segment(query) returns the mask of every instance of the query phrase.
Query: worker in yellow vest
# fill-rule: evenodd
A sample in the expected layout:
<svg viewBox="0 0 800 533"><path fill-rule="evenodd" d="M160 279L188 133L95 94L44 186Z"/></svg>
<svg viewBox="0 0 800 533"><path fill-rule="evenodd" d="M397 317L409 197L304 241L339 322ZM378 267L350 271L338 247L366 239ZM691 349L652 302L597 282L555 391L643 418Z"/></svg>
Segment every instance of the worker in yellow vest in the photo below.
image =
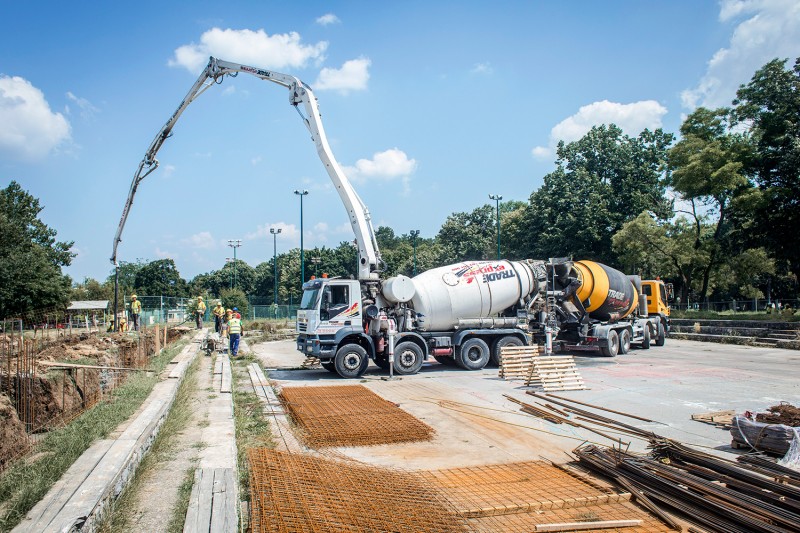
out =
<svg viewBox="0 0 800 533"><path fill-rule="evenodd" d="M240 338L242 330L241 319L236 317L238 315L233 315L228 322L227 330L228 329L230 352L231 357L236 357L238 353Z"/></svg>
<svg viewBox="0 0 800 533"><path fill-rule="evenodd" d="M219 301L213 310L213 313L215 321L215 333L222 334L223 321L225 313L225 309Z"/></svg>
<svg viewBox="0 0 800 533"><path fill-rule="evenodd" d="M130 310L131 314L132 330L139 331L140 325L141 303L137 298L137 294L132 294L131 299Z"/></svg>
<svg viewBox="0 0 800 533"><path fill-rule="evenodd" d="M198 303L195 311L196 319L196 323L197 329L201 329L206 310L206 306L201 296L197 296Z"/></svg>

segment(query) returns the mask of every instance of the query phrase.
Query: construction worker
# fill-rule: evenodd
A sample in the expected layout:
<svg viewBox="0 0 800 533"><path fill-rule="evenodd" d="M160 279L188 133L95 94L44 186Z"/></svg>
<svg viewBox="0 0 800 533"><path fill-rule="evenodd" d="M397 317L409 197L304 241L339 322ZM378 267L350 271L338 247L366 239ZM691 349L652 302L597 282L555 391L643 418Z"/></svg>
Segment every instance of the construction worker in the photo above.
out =
<svg viewBox="0 0 800 533"><path fill-rule="evenodd" d="M206 306L201 296L197 296L198 303L195 311L196 319L196 323L197 329L201 329L206 310Z"/></svg>
<svg viewBox="0 0 800 533"><path fill-rule="evenodd" d="M131 299L130 310L131 314L132 330L139 331L140 325L141 303L137 298L137 294L132 294Z"/></svg>
<svg viewBox="0 0 800 533"><path fill-rule="evenodd" d="M242 330L241 319L236 317L239 314L234 314L228 322L227 331L228 329L230 352L231 357L237 357L240 339Z"/></svg>
<svg viewBox="0 0 800 533"><path fill-rule="evenodd" d="M215 333L221 334L223 325L223 321L225 313L225 310L221 303L222 302L218 302L213 310L213 313L215 321Z"/></svg>
<svg viewBox="0 0 800 533"><path fill-rule="evenodd" d="M223 337L227 335L227 326L230 321L232 317L232 310L230 309L226 309L225 311L225 315L223 321L223 326L221 330L221 336L224 336Z"/></svg>

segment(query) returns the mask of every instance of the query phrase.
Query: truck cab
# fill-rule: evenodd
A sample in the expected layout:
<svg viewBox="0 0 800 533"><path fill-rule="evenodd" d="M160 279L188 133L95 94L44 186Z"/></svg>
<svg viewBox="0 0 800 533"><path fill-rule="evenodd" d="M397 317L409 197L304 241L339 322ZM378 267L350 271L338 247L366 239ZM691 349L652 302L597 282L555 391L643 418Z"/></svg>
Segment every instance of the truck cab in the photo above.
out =
<svg viewBox="0 0 800 533"><path fill-rule="evenodd" d="M660 279L654 280L642 280L642 293L645 295L647 304L647 314L650 316L656 316L660 317L664 332L668 333L670 329L670 308L669 303L673 293L672 284L666 284Z"/></svg>
<svg viewBox="0 0 800 533"><path fill-rule="evenodd" d="M358 281L337 279L320 278L310 280L303 285L303 295L297 315L297 349L306 355L319 358L323 364L333 359L338 345L348 337L355 337L358 344L369 344L368 338L364 333L360 285Z"/></svg>

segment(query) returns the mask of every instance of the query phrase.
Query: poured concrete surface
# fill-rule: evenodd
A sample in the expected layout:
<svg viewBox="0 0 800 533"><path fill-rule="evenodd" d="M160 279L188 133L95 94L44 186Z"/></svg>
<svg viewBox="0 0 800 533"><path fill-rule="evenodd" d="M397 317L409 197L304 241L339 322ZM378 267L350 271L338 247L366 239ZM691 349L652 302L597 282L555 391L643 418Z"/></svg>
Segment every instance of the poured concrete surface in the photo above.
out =
<svg viewBox="0 0 800 533"><path fill-rule="evenodd" d="M559 462L568 460L566 453L585 440L611 445L611 441L587 431L553 424L518 412L518 406L502 397L506 393L530 404L540 400L526 394L521 382L506 382L497 377L497 367L471 372L430 362L416 375L389 382L380 379L387 374L371 364L362 380L345 380L325 370L295 370L305 358L294 349L294 340L258 344L254 350L275 387L327 385L361 383L436 429L434 441L401 445L338 449L344 454L369 463L412 468L442 468L545 458ZM800 360L800 353L789 350L706 343L668 339L666 346L640 350L616 357L575 356L577 366L589 390L565 392L559 395L656 420L663 424L647 423L611 414L601 414L682 442L724 451L729 450L730 434L726 431L691 420L691 414L726 409L761 410L780 401L800 404L800 384L796 379L796 366ZM645 451L646 442L618 435L636 451Z"/></svg>

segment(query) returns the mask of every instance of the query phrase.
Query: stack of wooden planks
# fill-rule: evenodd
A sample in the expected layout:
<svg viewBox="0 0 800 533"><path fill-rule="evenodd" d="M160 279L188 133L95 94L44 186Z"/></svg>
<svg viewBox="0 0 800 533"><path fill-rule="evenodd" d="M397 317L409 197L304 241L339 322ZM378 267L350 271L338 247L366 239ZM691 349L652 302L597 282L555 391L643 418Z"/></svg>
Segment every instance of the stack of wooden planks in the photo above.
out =
<svg viewBox="0 0 800 533"><path fill-rule="evenodd" d="M527 386L537 386L548 392L555 391L582 390L586 388L582 378L578 373L573 356L543 356L543 348L536 346L513 347L504 347L501 352L501 362L499 376L504 379L516 379L523 380Z"/></svg>

